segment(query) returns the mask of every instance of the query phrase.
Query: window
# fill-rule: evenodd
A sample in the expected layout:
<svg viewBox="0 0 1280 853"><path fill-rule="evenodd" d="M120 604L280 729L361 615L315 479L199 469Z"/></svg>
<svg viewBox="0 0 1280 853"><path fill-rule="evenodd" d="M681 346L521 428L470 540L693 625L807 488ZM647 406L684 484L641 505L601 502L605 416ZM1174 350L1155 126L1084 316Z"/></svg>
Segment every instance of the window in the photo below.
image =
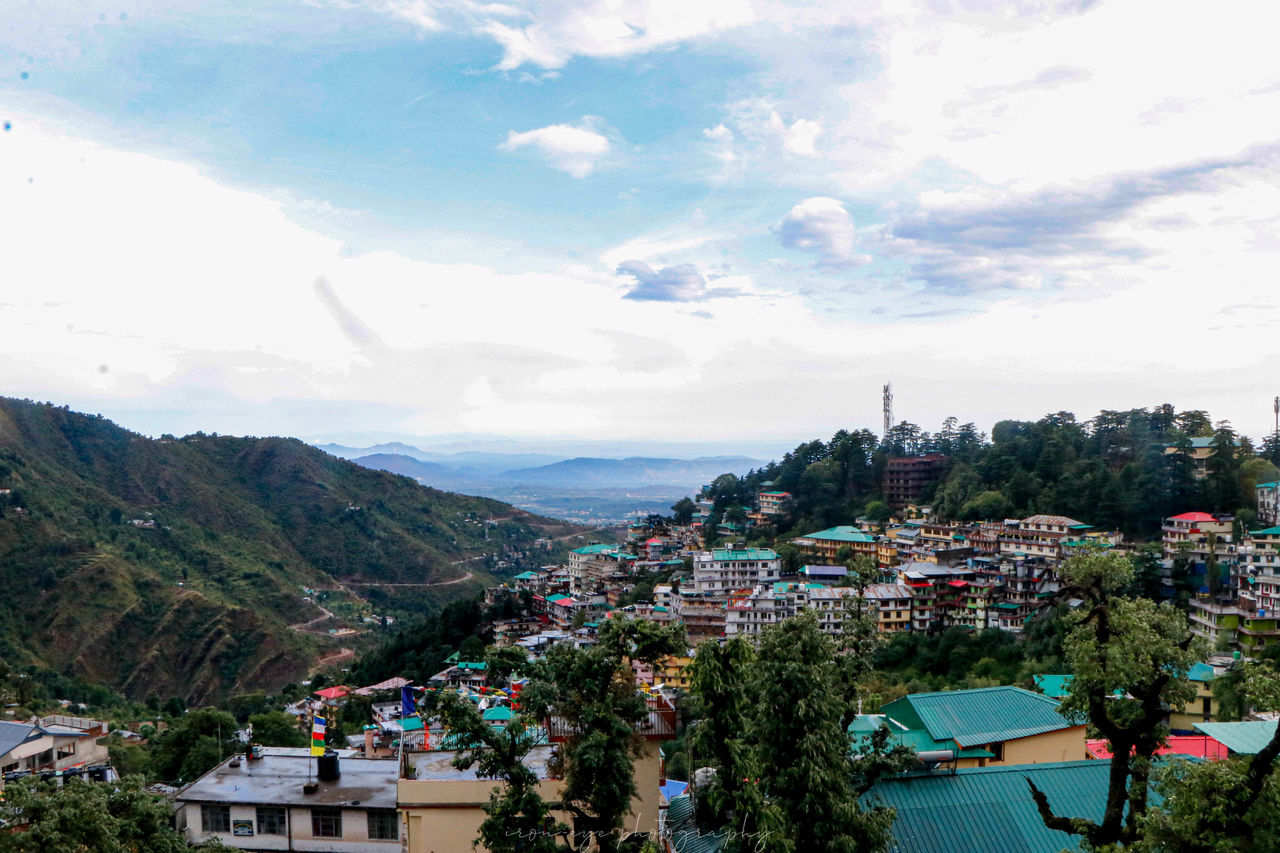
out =
<svg viewBox="0 0 1280 853"><path fill-rule="evenodd" d="M261 835L287 835L286 824L286 810L282 807L258 807L256 815L257 821L257 832Z"/></svg>
<svg viewBox="0 0 1280 853"><path fill-rule="evenodd" d="M224 833L230 832L231 828L230 819L230 806L201 805L202 831L207 833L211 832Z"/></svg>
<svg viewBox="0 0 1280 853"><path fill-rule="evenodd" d="M337 808L311 808L312 824L312 836L319 838L342 838L342 810Z"/></svg>
<svg viewBox="0 0 1280 853"><path fill-rule="evenodd" d="M399 817L396 809L370 809L368 813L368 837L372 840L399 840Z"/></svg>
<svg viewBox="0 0 1280 853"><path fill-rule="evenodd" d="M993 753L993 761L1004 761L1004 742L997 742L989 745L988 750Z"/></svg>

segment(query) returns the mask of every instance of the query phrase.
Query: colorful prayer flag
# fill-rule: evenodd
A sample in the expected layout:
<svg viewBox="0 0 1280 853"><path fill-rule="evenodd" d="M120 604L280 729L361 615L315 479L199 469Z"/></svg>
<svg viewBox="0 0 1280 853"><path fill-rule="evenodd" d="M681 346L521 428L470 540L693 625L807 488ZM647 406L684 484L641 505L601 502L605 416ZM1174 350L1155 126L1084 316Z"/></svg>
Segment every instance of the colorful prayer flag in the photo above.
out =
<svg viewBox="0 0 1280 853"><path fill-rule="evenodd" d="M325 744L326 722L324 717L318 715L313 718L313 725L311 743L311 756L322 756L325 752Z"/></svg>

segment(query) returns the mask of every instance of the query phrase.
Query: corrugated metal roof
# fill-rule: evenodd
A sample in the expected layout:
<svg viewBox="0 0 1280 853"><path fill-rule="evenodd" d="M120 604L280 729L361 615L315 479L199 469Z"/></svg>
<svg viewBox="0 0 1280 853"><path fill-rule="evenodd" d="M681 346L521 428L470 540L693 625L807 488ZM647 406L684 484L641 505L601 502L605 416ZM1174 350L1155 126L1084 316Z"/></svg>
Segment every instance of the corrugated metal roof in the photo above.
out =
<svg viewBox="0 0 1280 853"><path fill-rule="evenodd" d="M1036 687L1045 695L1051 698L1062 700L1068 695L1074 676L1067 674L1041 674L1033 676Z"/></svg>
<svg viewBox="0 0 1280 853"><path fill-rule="evenodd" d="M1275 733L1277 721L1244 721L1238 722L1197 723L1194 727L1223 744L1234 753L1250 755L1255 754L1265 747Z"/></svg>
<svg viewBox="0 0 1280 853"><path fill-rule="evenodd" d="M1010 740L1070 728L1076 724L1059 713L1057 700L1015 687L995 687L909 695L884 706L882 711L909 728L925 728L937 740L953 739L962 747Z"/></svg>
<svg viewBox="0 0 1280 853"><path fill-rule="evenodd" d="M855 542L863 543L875 541L874 537L856 527L848 525L841 525L817 532L807 534L798 538L826 541Z"/></svg>
<svg viewBox="0 0 1280 853"><path fill-rule="evenodd" d="M1100 820L1104 810L1110 761L1088 760L1075 762L972 769L880 780L862 799L864 806L885 805L897 808L890 849L894 853L1050 853L1079 849L1079 838L1044 828L1025 781L1030 777L1047 796L1056 814ZM1152 791L1151 802L1158 805L1160 797Z"/></svg>

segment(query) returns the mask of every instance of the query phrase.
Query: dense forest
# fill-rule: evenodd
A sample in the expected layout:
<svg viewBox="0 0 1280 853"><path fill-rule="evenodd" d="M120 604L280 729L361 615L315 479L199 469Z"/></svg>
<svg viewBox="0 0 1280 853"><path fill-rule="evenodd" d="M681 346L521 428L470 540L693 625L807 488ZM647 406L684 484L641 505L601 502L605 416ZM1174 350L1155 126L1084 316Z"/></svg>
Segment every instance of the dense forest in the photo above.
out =
<svg viewBox="0 0 1280 853"><path fill-rule="evenodd" d="M888 518L882 486L886 464L891 457L940 453L948 457L944 476L921 496L941 518L952 520L994 519L1047 513L1071 516L1103 529L1118 529L1131 536L1150 537L1157 533L1162 519L1187 510L1237 514L1249 525L1254 517L1254 485L1280 476L1280 441L1272 434L1256 446L1224 421L1213 422L1206 411L1178 411L1166 404L1152 408L1102 412L1083 422L1070 412L1055 412L1035 421L1004 420L994 425L989 436L971 423L959 424L951 417L933 435L910 422L900 423L883 439L869 430L839 431L827 442L816 440L801 444L782 458L742 477L723 474L704 493L714 504L713 526L722 518L737 521L764 483L794 495L793 511L773 529L758 529L754 535L762 540L851 522L855 517ZM1193 457L1194 444L1207 444L1210 451L1202 477L1197 477Z"/></svg>

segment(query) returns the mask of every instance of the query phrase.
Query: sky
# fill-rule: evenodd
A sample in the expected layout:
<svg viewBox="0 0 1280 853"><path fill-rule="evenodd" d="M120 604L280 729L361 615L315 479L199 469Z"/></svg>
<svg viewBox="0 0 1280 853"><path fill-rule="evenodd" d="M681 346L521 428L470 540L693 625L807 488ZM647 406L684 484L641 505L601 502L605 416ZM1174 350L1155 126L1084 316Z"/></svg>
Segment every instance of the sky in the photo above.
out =
<svg viewBox="0 0 1280 853"><path fill-rule="evenodd" d="M1280 64L1273 59L1280 3L1161 0L867 1L687 0L484 2L465 0L170 0L7 0L0 46L0 392L98 412L145 434L208 432L356 439L450 435L788 443L881 423L881 385L893 382L896 416L934 431L949 414L987 430L999 419L1160 405L1205 409L1255 438L1272 430L1280 324Z"/></svg>

